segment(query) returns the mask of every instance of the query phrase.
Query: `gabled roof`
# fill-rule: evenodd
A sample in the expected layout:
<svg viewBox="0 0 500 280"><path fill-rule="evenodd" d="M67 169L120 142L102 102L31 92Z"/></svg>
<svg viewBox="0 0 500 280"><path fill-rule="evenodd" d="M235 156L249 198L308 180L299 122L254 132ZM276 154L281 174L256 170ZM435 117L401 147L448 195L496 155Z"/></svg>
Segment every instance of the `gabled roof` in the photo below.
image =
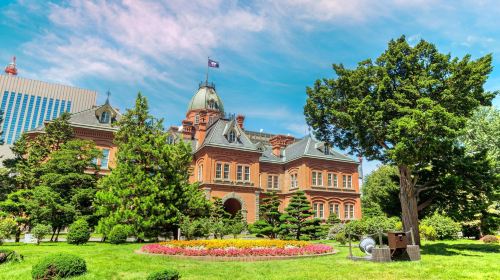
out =
<svg viewBox="0 0 500 280"><path fill-rule="evenodd" d="M77 127L89 128L110 131L116 131L119 129L113 125L113 123L120 120L122 116L118 110L114 108L107 102L104 105L98 106L79 112L71 114L70 117L69 122L72 126ZM102 123L99 119L101 113L106 111L110 113L110 122L106 123ZM44 131L44 125L38 127L30 132L39 132Z"/></svg>
<svg viewBox="0 0 500 280"><path fill-rule="evenodd" d="M205 139L201 146L198 149L202 148L204 146L209 146L229 148L233 149L259 152L257 145L252 142L245 133L234 120L218 119L215 123L208 128ZM236 142L230 143L228 140L227 136L231 129L235 131L237 138Z"/></svg>

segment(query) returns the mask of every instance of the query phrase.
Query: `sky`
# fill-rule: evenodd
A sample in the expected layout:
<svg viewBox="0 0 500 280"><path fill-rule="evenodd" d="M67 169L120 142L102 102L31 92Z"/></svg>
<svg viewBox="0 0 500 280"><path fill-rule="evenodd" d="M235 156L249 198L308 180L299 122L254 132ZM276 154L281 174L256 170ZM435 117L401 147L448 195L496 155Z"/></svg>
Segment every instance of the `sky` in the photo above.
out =
<svg viewBox="0 0 500 280"><path fill-rule="evenodd" d="M220 69L210 69L209 80L214 82L227 112L246 115L245 129L302 137L308 133L303 113L306 96L305 90L319 78L333 78L332 63L341 63L351 69L364 59L375 59L386 49L388 40L405 35L412 45L423 39L434 43L440 51L459 58L469 53L474 59L492 52L494 69L486 84L486 90L500 90L500 6L496 0L452 0L448 1L426 0L288 0L265 1L181 0L158 1L138 0L107 1L93 0L48 1L26 0L13 1L1 0L0 5L0 64L8 64L14 54L17 58L19 76L91 89L99 92L98 103L103 103L109 89L112 105L123 110L132 106L138 91L148 97L152 114L163 119L166 126L178 125L185 116L188 103L206 74L207 56L219 62ZM380 163L364 160L363 165L364 174L370 173ZM493 101L495 106L500 107L500 96Z"/></svg>

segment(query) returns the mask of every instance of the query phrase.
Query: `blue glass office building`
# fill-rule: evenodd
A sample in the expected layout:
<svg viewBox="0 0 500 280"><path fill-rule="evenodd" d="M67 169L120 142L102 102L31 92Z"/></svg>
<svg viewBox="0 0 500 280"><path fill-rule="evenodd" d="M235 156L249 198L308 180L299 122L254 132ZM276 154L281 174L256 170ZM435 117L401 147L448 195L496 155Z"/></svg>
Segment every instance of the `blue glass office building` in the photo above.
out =
<svg viewBox="0 0 500 280"><path fill-rule="evenodd" d="M97 93L96 91L89 90L28 79L10 75L0 75L0 108L3 113L3 121L0 126L2 133L1 138L5 144L11 144L22 135L22 133L33 129L43 124L44 121L55 119L64 112L79 112L91 108L95 106Z"/></svg>

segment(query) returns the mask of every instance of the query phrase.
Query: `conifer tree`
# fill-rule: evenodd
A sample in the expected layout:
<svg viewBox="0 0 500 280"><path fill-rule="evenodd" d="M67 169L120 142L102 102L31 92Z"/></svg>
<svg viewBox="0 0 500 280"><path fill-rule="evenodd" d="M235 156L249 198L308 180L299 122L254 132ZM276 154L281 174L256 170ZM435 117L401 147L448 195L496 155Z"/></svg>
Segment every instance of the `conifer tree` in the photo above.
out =
<svg viewBox="0 0 500 280"><path fill-rule="evenodd" d="M281 229L281 222L280 218L282 214L279 210L280 202L279 197L273 192L271 193L267 193L265 198L263 198L262 202L259 207L259 220L254 223L253 229L256 234L260 236L266 236L272 239L277 238L279 233Z"/></svg>
<svg viewBox="0 0 500 280"><path fill-rule="evenodd" d="M286 207L285 212L280 218L282 222L281 229L281 234L283 238L301 240L315 239L321 230L320 224L320 220L316 218L312 218L314 211L312 211L310 203L305 195L304 191L297 191L292 197L288 206Z"/></svg>
<svg viewBox="0 0 500 280"><path fill-rule="evenodd" d="M129 226L139 241L175 230L178 223L179 214L195 215L201 213L206 205L206 200L202 192L198 190L197 185L188 183L190 164L192 159L190 146L183 142L172 145L168 145L162 122L150 115L147 100L140 92L136 100L134 108L127 110L118 123L119 129L115 136L115 142L118 148L116 168L106 177L101 180L99 185L100 189L96 195L96 204L102 217L99 223L99 230L105 234L116 224L125 224Z"/></svg>
<svg viewBox="0 0 500 280"><path fill-rule="evenodd" d="M210 232L215 236L213 237L222 239L229 231L227 226L230 220L230 216L228 212L225 211L222 200L219 198L214 198L211 208L209 221L210 225Z"/></svg>

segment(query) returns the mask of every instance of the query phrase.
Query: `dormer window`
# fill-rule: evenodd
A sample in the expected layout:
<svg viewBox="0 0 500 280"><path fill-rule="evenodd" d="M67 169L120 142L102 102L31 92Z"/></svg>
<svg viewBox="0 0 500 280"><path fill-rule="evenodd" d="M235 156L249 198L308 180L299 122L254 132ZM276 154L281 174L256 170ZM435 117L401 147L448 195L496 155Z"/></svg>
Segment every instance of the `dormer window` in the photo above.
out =
<svg viewBox="0 0 500 280"><path fill-rule="evenodd" d="M228 135L228 140L231 144L232 143L236 141L236 134L234 130L231 130Z"/></svg>
<svg viewBox="0 0 500 280"><path fill-rule="evenodd" d="M217 110L218 108L217 102L213 101L215 100L210 100L208 104L210 109L212 109Z"/></svg>
<svg viewBox="0 0 500 280"><path fill-rule="evenodd" d="M100 117L100 123L109 123L110 121L110 113L109 111L106 111L102 112L102 113Z"/></svg>
<svg viewBox="0 0 500 280"><path fill-rule="evenodd" d="M325 155L329 155L330 153L330 149L328 145L326 144L325 143L324 149L324 153Z"/></svg>

